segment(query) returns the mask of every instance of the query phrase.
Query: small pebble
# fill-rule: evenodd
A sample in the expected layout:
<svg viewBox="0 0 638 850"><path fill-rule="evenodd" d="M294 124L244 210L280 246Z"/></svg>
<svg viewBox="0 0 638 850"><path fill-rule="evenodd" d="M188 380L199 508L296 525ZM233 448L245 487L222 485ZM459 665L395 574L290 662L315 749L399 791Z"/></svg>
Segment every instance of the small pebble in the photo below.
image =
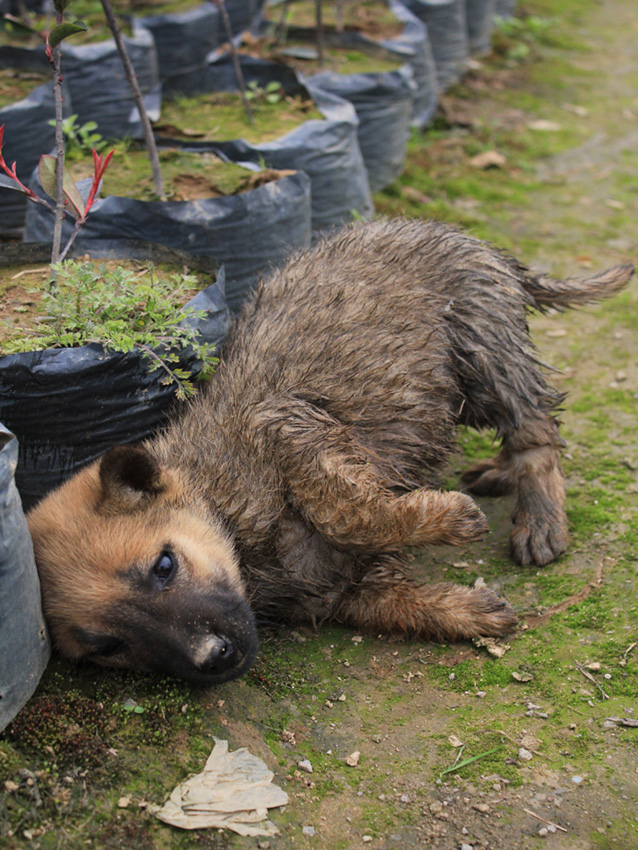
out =
<svg viewBox="0 0 638 850"><path fill-rule="evenodd" d="M362 838L363 842L368 843L373 841L373 837L369 835L364 835Z"/></svg>
<svg viewBox="0 0 638 850"><path fill-rule="evenodd" d="M582 783L583 781L583 777L578 775L572 777L572 782L573 782L578 785Z"/></svg>
<svg viewBox="0 0 638 850"><path fill-rule="evenodd" d="M441 812L443 807L441 802L439 801L433 801L429 806L429 810L432 814L436 814L440 812Z"/></svg>
<svg viewBox="0 0 638 850"><path fill-rule="evenodd" d="M298 762L298 767L302 770L308 773L313 773L313 767L311 763L307 758Z"/></svg>
<svg viewBox="0 0 638 850"><path fill-rule="evenodd" d="M520 759L527 761L531 760L533 758L533 754L530 751L523 747L521 747L518 754Z"/></svg>
<svg viewBox="0 0 638 850"><path fill-rule="evenodd" d="M484 691L478 691L476 694L477 698L483 698L486 696L486 692Z"/></svg>
<svg viewBox="0 0 638 850"><path fill-rule="evenodd" d="M541 827L538 832L538 835L542 837L546 837L548 834L548 829L545 827Z"/></svg>
<svg viewBox="0 0 638 850"><path fill-rule="evenodd" d="M123 797L120 797L117 804L119 809L120 808L127 808L130 804L130 798L126 796L121 796Z"/></svg>
<svg viewBox="0 0 638 850"><path fill-rule="evenodd" d="M308 836L316 836L316 830L314 826L303 826L302 831L303 835Z"/></svg>
<svg viewBox="0 0 638 850"><path fill-rule="evenodd" d="M360 751L355 751L346 757L345 761L348 766L354 767L358 765L360 757Z"/></svg>
<svg viewBox="0 0 638 850"><path fill-rule="evenodd" d="M409 795L407 794L402 794L399 799L400 799L400 802L405 803L410 803L411 799Z"/></svg>
<svg viewBox="0 0 638 850"><path fill-rule="evenodd" d="M489 805L486 803L478 803L473 805L473 808L477 811L478 811L482 813L489 813L490 809Z"/></svg>

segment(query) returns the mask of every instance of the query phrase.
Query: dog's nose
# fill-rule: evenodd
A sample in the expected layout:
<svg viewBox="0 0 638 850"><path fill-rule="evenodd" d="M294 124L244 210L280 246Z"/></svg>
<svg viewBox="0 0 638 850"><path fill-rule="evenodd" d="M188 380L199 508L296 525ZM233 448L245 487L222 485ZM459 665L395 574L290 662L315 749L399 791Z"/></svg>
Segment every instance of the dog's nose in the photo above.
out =
<svg viewBox="0 0 638 850"><path fill-rule="evenodd" d="M222 635L209 635L199 644L193 656L194 665L202 672L211 675L223 673L235 665L237 661L235 648L229 638Z"/></svg>

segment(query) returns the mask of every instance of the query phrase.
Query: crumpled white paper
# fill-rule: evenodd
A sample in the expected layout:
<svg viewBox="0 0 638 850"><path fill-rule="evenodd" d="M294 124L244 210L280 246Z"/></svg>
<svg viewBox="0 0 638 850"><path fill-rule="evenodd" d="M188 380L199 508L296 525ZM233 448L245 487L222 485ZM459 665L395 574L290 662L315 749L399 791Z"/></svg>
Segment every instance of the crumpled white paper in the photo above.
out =
<svg viewBox="0 0 638 850"><path fill-rule="evenodd" d="M215 745L207 761L203 772L190 778L176 787L165 804L156 814L159 819L171 825L186 829L213 827L230 829L244 836L274 836L280 831L268 818L268 809L288 804L288 795L279 787L272 784L273 774L262 760L242 748L229 754L227 741L215 738Z"/></svg>

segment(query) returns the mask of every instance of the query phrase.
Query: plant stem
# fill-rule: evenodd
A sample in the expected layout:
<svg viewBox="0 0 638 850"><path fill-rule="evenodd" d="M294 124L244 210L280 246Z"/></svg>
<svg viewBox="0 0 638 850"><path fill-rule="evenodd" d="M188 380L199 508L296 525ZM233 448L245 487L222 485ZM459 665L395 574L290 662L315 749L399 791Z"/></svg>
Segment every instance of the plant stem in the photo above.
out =
<svg viewBox="0 0 638 850"><path fill-rule="evenodd" d="M232 27L230 19L225 5L224 0L214 0L219 9L230 49L235 72L243 103L249 122L254 127L254 120L252 111L246 95L246 90L245 83L241 67L235 46L233 40Z"/></svg>
<svg viewBox="0 0 638 850"><path fill-rule="evenodd" d="M320 67L324 65L324 35L322 17L322 0L315 0L315 13L317 37L318 63Z"/></svg>
<svg viewBox="0 0 638 850"><path fill-rule="evenodd" d="M161 200L166 200L163 179L155 140L135 71L129 56L111 4L110 0L101 0L102 5L108 25L113 35L124 69L125 75L130 86L139 113L151 166L154 188L155 192Z"/></svg>
<svg viewBox="0 0 638 850"><path fill-rule="evenodd" d="M53 50L53 78L55 113L55 139L56 161L56 200L51 260L52 265L59 261L65 200L63 180L65 157L64 137L62 128L63 114L63 104L60 67L61 61L61 48L58 44ZM58 14L58 23L62 22L63 16ZM52 276L52 284L55 277Z"/></svg>

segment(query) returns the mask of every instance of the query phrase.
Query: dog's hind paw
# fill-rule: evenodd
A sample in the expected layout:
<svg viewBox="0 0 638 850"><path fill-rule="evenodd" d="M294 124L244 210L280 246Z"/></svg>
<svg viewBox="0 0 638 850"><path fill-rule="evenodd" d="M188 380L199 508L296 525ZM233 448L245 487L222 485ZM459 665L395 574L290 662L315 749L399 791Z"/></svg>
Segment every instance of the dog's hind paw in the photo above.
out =
<svg viewBox="0 0 638 850"><path fill-rule="evenodd" d="M474 619L475 627L475 637L501 637L513 631L517 624L517 618L514 610L507 601L486 586L472 589L472 597L475 607Z"/></svg>
<svg viewBox="0 0 638 850"><path fill-rule="evenodd" d="M544 566L557 558L566 551L569 540L566 518L556 514L537 516L521 511L513 517L514 526L510 538L510 548L512 556L519 564L524 565L535 564L539 566Z"/></svg>

